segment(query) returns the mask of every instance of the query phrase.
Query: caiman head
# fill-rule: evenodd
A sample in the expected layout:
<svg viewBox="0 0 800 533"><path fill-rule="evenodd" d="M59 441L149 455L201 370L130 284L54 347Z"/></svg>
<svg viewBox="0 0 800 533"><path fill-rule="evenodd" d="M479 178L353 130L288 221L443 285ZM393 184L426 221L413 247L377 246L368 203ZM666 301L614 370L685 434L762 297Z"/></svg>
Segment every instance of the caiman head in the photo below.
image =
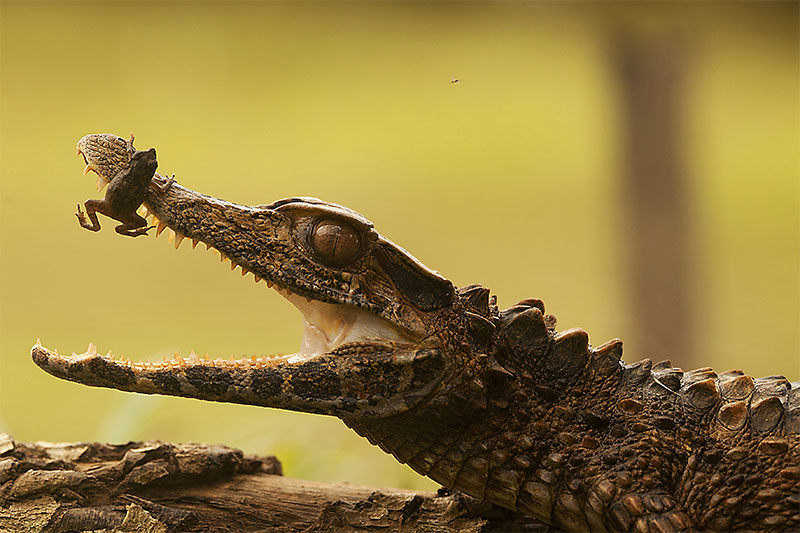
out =
<svg viewBox="0 0 800 533"><path fill-rule="evenodd" d="M113 134L93 134L82 137L77 144L77 155L83 155L86 164L83 174L93 171L98 175L96 186L97 190L101 191L119 171L123 170L136 151L133 146L134 137L133 133L127 140Z"/></svg>
<svg viewBox="0 0 800 533"><path fill-rule="evenodd" d="M178 396L334 415L402 462L441 483L515 509L524 472L533 467L524 452L535 444L531 428L549 407L531 405L531 398L554 398L590 364L587 334L577 329L555 335L553 317L545 316L541 300L526 300L500 313L487 288L475 285L458 288L380 234L367 219L352 210L311 198L292 198L250 208L197 193L156 174L142 201L160 232L170 228L176 249L185 239L217 251L232 266L277 290L302 312L305 328L299 351L290 355L245 357L234 360L198 358L194 353L157 362L138 362L99 355L92 344L86 353L61 356L36 343L31 352L36 364L57 377L86 384L137 392ZM133 151L130 142L111 135L92 135L82 138L78 147L89 167L107 181L124 167ZM618 369L621 349L617 341L594 350L592 364ZM510 442L521 449L519 458L503 453Z"/></svg>
<svg viewBox="0 0 800 533"><path fill-rule="evenodd" d="M176 249L185 239L220 252L221 259L279 292L302 312L305 330L297 354L247 357L236 360L206 359L191 355L158 362L138 362L98 355L93 347L82 355L58 356L38 345L33 350L34 361L53 375L83 383L146 393L157 393L326 413L342 417L387 416L408 410L432 395L445 375L456 367L450 353L463 339L451 346L459 326L451 317L459 299L452 283L379 234L368 220L350 209L311 198L289 198L266 205L248 207L213 198L174 184L166 186L166 179L157 174L143 201L160 233L167 227L173 232ZM132 142L110 134L84 136L77 145L89 169L106 182L126 166L133 152Z"/></svg>

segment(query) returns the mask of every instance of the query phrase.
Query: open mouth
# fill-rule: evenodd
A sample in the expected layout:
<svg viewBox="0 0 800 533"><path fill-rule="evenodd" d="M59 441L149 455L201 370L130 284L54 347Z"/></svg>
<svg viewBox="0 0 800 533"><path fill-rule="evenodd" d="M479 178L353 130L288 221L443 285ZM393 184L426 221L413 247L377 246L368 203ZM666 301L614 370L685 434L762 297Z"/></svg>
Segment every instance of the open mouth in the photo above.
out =
<svg viewBox="0 0 800 533"><path fill-rule="evenodd" d="M303 335L297 352L288 354L251 356L225 359L196 353L166 355L160 360L153 361L139 360L135 362L124 356L116 356L110 350L105 356L100 353L92 342L84 352L61 355L56 351L46 349L39 339L32 349L51 360L57 359L67 363L75 363L99 358L106 362L136 370L165 369L201 365L224 368L246 368L282 364L299 364L326 354L347 353L350 348L371 351L377 350L382 346L395 348L420 342L420 335L394 326L386 320L369 311L353 305L318 300L295 292L304 288L287 280L283 284L263 278L251 270L252 265L242 264L203 240L185 235L169 226L143 205L138 212L157 228L155 233L158 238L166 229L168 233L167 241L177 250L185 240L190 241L194 250L201 241L209 251L218 253L221 262L230 262L231 272L239 268L242 276L251 275L256 283L262 282L292 303L301 312L303 323ZM98 174L98 186L110 182L88 162L83 174L93 171ZM156 180L167 180L157 173Z"/></svg>
<svg viewBox="0 0 800 533"><path fill-rule="evenodd" d="M110 352L102 356L91 342L85 352L61 355L44 347L38 338L33 349L72 362L84 361L91 358L102 358L108 362L134 369L150 369L183 367L191 365L244 368L280 364L299 364L326 354L345 353L350 348L363 348L370 346L373 351L380 346L395 346L419 342L418 336L395 327L383 319L363 309L345 304L325 302L302 296L273 282L263 279L206 243L206 249L220 254L220 262L229 261L233 272L239 267L242 277L251 274L256 283L262 282L292 303L301 312L303 323L303 334L298 351L290 354L251 356L224 359L207 355L198 355L193 351L185 356L175 353L171 356L165 355L161 360L136 362L123 356L117 356ZM177 249L185 239L169 227L167 240ZM167 226L144 208L143 216L150 217L158 227L156 235L160 235ZM200 241L196 239L189 239L194 249Z"/></svg>
<svg viewBox="0 0 800 533"><path fill-rule="evenodd" d="M83 157L85 165L83 175L87 174L91 171L95 172L98 176L96 187L98 191L102 191L110 182L118 170L124 168L134 152L133 143L134 138L133 134L127 140L112 134L101 134L97 135L87 135L79 140L77 146L77 154ZM87 154L92 154L88 158Z"/></svg>
<svg viewBox="0 0 800 533"><path fill-rule="evenodd" d="M79 148L77 154L78 155L82 156L84 160L85 166L83 173L84 176L90 172L95 172L98 176L96 184L96 190L101 193L105 187L111 182L98 172L92 166L88 161L85 155Z"/></svg>
<svg viewBox="0 0 800 533"><path fill-rule="evenodd" d="M325 356L345 356L410 354L421 349L436 349L439 343L428 332L417 310L433 309L452 298L453 285L376 232L369 221L350 209L309 198L290 198L267 205L249 207L214 198L186 188L156 173L142 197L134 196L129 209L136 210L155 228L156 237L168 229L168 240L177 250L184 241L190 241L194 249L200 243L220 255L220 262L230 261L231 272L239 268L242 276L251 275L256 283L262 282L282 295L301 312L304 328L298 351L283 355L260 355L231 358L200 356L195 353L166 355L159 361L134 360L112 354L101 355L93 343L82 354L60 355L37 342L32 349L33 359L47 371L71 380L86 370L82 383L108 383L103 376L113 371L122 382L128 379L118 372L150 377L152 371L214 367L229 370L303 365ZM114 180L104 200L118 199L128 191L125 170L134 156L133 142L111 134L92 134L80 139L77 148L85 163L84 175L93 170L98 176L98 191Z"/></svg>

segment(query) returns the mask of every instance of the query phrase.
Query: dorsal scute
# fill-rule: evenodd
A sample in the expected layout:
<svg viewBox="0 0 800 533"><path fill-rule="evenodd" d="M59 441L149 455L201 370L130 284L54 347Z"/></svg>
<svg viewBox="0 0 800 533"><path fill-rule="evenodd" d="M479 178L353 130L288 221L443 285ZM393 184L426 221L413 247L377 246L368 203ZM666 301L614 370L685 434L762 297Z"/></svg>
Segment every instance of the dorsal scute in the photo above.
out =
<svg viewBox="0 0 800 533"><path fill-rule="evenodd" d="M786 400L785 404L786 414L786 420L785 425L787 432L794 433L800 433L800 382L794 382L791 389L786 394Z"/></svg>
<svg viewBox="0 0 800 533"><path fill-rule="evenodd" d="M633 385L641 385L653 378L652 369L653 365L651 359L643 359L643 360L624 366L624 375L626 380Z"/></svg>
<svg viewBox="0 0 800 533"><path fill-rule="evenodd" d="M466 311L464 314L467 328L471 336L477 344L486 347L490 344L493 335L496 328L492 321L485 317L472 312Z"/></svg>
<svg viewBox="0 0 800 533"><path fill-rule="evenodd" d="M490 310L489 302L490 290L487 288L477 284L472 284L457 289L457 293L461 299L465 307L470 311L480 316L488 317Z"/></svg>
<svg viewBox="0 0 800 533"><path fill-rule="evenodd" d="M694 408L703 411L708 411L718 404L722 398L717 385L716 378L716 374L712 372L700 372L696 374L685 373L682 382L682 386L679 392L688 404Z"/></svg>
<svg viewBox="0 0 800 533"><path fill-rule="evenodd" d="M547 318L543 313L543 304L538 300L525 300L509 308L499 312L499 323L511 353L518 359L530 361L540 359L548 350L555 332L548 326Z"/></svg>
<svg viewBox="0 0 800 533"><path fill-rule="evenodd" d="M683 370L681 368L673 367L671 361L661 361L652 367L653 375L657 381L672 392L677 392L681 389L681 384L684 374Z"/></svg>
<svg viewBox="0 0 800 533"><path fill-rule="evenodd" d="M586 366L590 351L588 333L581 329L570 329L559 333L553 338L552 345L545 362L546 369L551 373L559 377L570 378L582 371Z"/></svg>
<svg viewBox="0 0 800 533"><path fill-rule="evenodd" d="M762 398L776 396L782 396L792 388L791 383L783 376L768 376L770 377L756 378L754 381L753 400L757 400Z"/></svg>
<svg viewBox="0 0 800 533"><path fill-rule="evenodd" d="M514 345L526 351L530 351L541 344L547 342L550 338L550 333L545 323L543 314L539 308L533 307L523 308L516 306L501 312L501 322L507 337Z"/></svg>
<svg viewBox="0 0 800 533"><path fill-rule="evenodd" d="M749 408L750 414L750 424L752 429L760 433L771 432L783 422L785 412L784 403L792 387L790 382L783 376L770 376L762 378L755 378L754 387L750 400Z"/></svg>
<svg viewBox="0 0 800 533"><path fill-rule="evenodd" d="M733 374L721 374L719 382L721 393L726 401L746 400L752 394L755 384L752 377L742 374L735 375Z"/></svg>
<svg viewBox="0 0 800 533"><path fill-rule="evenodd" d="M619 339L613 339L593 349L591 353L591 360L590 367L594 373L604 376L608 376L614 374L622 369L621 359L623 352L623 342Z"/></svg>
<svg viewBox="0 0 800 533"><path fill-rule="evenodd" d="M791 383L783 376L771 376L755 379L740 370L730 370L720 374L715 382L720 393L720 405L715 417L720 429L735 432L747 430L757 434L779 434L782 428L786 433L800 433L800 388ZM700 369L702 373L707 373L708 369Z"/></svg>
<svg viewBox="0 0 800 533"><path fill-rule="evenodd" d="M463 306L463 315L466 327L473 341L482 349L486 349L490 344L496 328L495 324L496 318L493 319L489 289L477 284L456 288L456 293Z"/></svg>

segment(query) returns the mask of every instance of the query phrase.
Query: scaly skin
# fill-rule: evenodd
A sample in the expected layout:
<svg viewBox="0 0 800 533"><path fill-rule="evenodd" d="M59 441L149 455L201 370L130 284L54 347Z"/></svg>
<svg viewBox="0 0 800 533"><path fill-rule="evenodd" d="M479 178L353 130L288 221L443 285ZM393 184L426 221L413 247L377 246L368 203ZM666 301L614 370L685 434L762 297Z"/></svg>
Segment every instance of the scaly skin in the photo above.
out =
<svg viewBox="0 0 800 533"><path fill-rule="evenodd" d="M136 364L93 353L61 357L36 343L31 354L36 363L54 376L90 385L133 391L257 405L333 415L402 462L443 485L539 519L561 530L679 531L684 530L797 530L800 526L800 445L800 391L780 375L756 380L737 371L718 374L707 368L684 373L667 362L623 364L619 339L592 349L584 330L555 331L555 318L545 314L542 302L531 298L501 312L486 288L476 285L455 289L451 283L378 234L364 218L348 209L311 199L286 199L267 206L246 207L222 201L176 185L166 190L147 188L143 202L161 225L175 231L177 245L185 237L210 245L243 269L281 290L310 299L310 306L334 316L369 316L385 325L386 336L364 334L309 358L282 357L208 361L195 358Z"/></svg>

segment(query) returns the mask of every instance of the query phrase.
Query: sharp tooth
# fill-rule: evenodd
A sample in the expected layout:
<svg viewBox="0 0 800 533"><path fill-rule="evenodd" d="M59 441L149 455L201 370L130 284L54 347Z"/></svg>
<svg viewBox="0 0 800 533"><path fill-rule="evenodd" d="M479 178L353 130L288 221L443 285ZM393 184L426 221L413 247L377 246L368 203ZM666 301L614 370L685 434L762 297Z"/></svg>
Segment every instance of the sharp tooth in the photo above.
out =
<svg viewBox="0 0 800 533"><path fill-rule="evenodd" d="M175 239L176 231L171 228L169 228L168 238L168 242L173 242Z"/></svg>
<svg viewBox="0 0 800 533"><path fill-rule="evenodd" d="M195 249L199 241L197 239L193 238L192 239L192 248Z"/></svg>
<svg viewBox="0 0 800 533"><path fill-rule="evenodd" d="M220 252L220 262L223 262L228 259L225 255Z"/></svg>
<svg viewBox="0 0 800 533"><path fill-rule="evenodd" d="M184 240L185 236L176 231L175 239L175 247L177 250L183 240Z"/></svg>
<svg viewBox="0 0 800 533"><path fill-rule="evenodd" d="M159 221L158 224L156 232L156 236L158 237L163 231L167 226L166 225L164 222Z"/></svg>
<svg viewBox="0 0 800 533"><path fill-rule="evenodd" d="M204 243L204 244L206 247L207 252L210 248L211 249L210 245L208 243Z"/></svg>
<svg viewBox="0 0 800 533"><path fill-rule="evenodd" d="M90 164L87 164L84 169L83 174L84 176L92 169Z"/></svg>
<svg viewBox="0 0 800 533"><path fill-rule="evenodd" d="M253 274L255 283L256 283L260 282L262 278L261 278L257 275Z"/></svg>
<svg viewBox="0 0 800 533"><path fill-rule="evenodd" d="M272 288L273 287L273 283L269 281L265 282L267 283L268 288Z"/></svg>
<svg viewBox="0 0 800 533"><path fill-rule="evenodd" d="M36 345L34 346L38 346L40 347L42 346L40 338L37 338Z"/></svg>
<svg viewBox="0 0 800 533"><path fill-rule="evenodd" d="M147 219L150 215L151 214L149 210L146 206L142 205L143 212L142 216Z"/></svg>
<svg viewBox="0 0 800 533"><path fill-rule="evenodd" d="M90 342L87 349L87 353L89 353L93 355L97 355L97 350L96 346L92 343Z"/></svg>
<svg viewBox="0 0 800 533"><path fill-rule="evenodd" d="M152 224L158 224L159 222L159 220L155 214L153 212L152 217Z"/></svg>
<svg viewBox="0 0 800 533"><path fill-rule="evenodd" d="M198 361L198 357L194 350L193 349L190 351L189 358L188 356L189 361L195 362Z"/></svg>
<svg viewBox="0 0 800 533"><path fill-rule="evenodd" d="M110 351L106 354L106 358L114 359L113 353L109 350Z"/></svg>
<svg viewBox="0 0 800 533"><path fill-rule="evenodd" d="M241 267L241 274L243 277L250 272L243 267Z"/></svg>
<svg viewBox="0 0 800 533"><path fill-rule="evenodd" d="M238 265L231 261L231 270L235 270L235 269Z"/></svg>
<svg viewBox="0 0 800 533"><path fill-rule="evenodd" d="M98 177L96 184L96 188L98 192L102 192L102 191L108 184L108 183L103 177L99 176Z"/></svg>

